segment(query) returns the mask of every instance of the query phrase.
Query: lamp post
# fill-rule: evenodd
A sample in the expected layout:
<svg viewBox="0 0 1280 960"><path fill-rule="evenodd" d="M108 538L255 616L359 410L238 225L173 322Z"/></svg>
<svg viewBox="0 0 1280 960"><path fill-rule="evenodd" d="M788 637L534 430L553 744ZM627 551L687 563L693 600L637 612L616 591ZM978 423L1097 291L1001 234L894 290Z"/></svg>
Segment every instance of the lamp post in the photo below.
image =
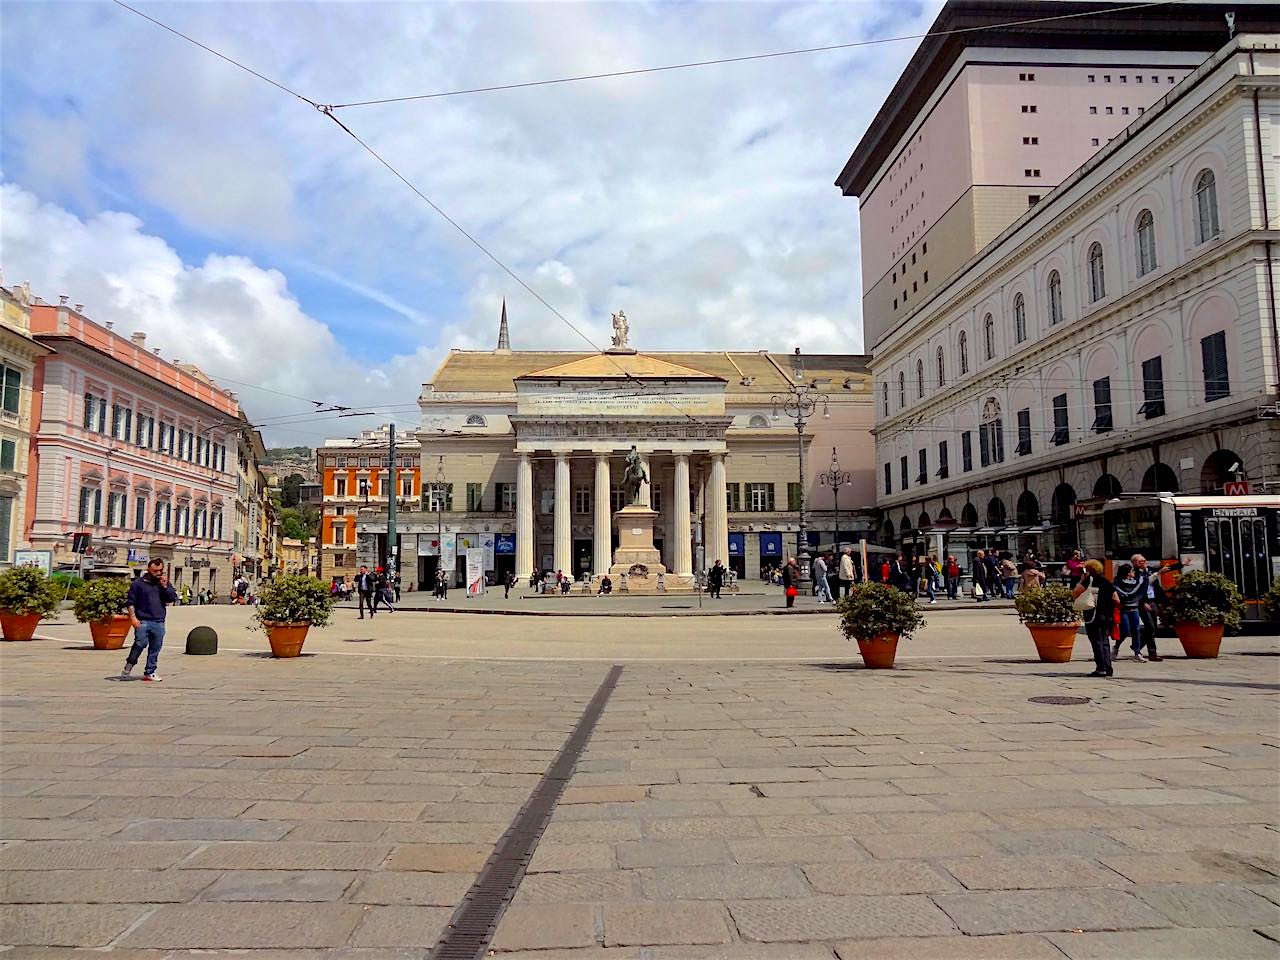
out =
<svg viewBox="0 0 1280 960"><path fill-rule="evenodd" d="M833 492L835 511L835 548L838 554L840 548L839 533L839 523L840 519L839 506L839 488L852 482L851 472L840 470L836 449L833 445L830 468L817 476L821 485L829 486Z"/></svg>
<svg viewBox="0 0 1280 960"><path fill-rule="evenodd" d="M820 404L823 409L823 416L829 418L829 397L816 391L812 384L802 383L789 385L787 394L777 394L771 397L774 419L778 419L780 410L795 423L797 434L797 447L799 478L799 527L797 537L797 555L802 580L808 580L810 559L807 547L807 527L803 435L804 428L808 420L816 411Z"/></svg>

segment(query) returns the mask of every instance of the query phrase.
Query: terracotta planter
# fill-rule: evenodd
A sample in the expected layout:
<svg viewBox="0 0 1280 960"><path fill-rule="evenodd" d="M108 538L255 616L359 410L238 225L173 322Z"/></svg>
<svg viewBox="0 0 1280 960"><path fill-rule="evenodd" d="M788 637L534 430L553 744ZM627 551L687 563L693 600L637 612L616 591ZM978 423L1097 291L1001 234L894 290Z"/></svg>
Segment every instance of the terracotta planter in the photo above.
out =
<svg viewBox="0 0 1280 960"><path fill-rule="evenodd" d="M267 624L266 629L273 657L280 658L292 658L300 655L310 624L305 622L289 624Z"/></svg>
<svg viewBox="0 0 1280 960"><path fill-rule="evenodd" d="M1182 645L1187 658L1198 659L1217 658L1225 626L1220 624L1204 627L1188 622L1177 622L1175 626L1175 630Z"/></svg>
<svg viewBox="0 0 1280 960"><path fill-rule="evenodd" d="M116 650L122 648L131 625L128 615L117 615L110 619L92 622L89 626L95 649L106 650Z"/></svg>
<svg viewBox="0 0 1280 960"><path fill-rule="evenodd" d="M879 634L870 641L858 640L858 646L866 667L870 669L893 669L899 636L891 633Z"/></svg>
<svg viewBox="0 0 1280 960"><path fill-rule="evenodd" d="M1078 625L1065 623L1049 624L1030 624L1026 625L1031 634L1041 661L1052 663L1065 663L1071 660Z"/></svg>
<svg viewBox="0 0 1280 960"><path fill-rule="evenodd" d="M39 623L42 618L39 613L18 614L5 610L0 610L0 630L5 641L30 641L33 637Z"/></svg>

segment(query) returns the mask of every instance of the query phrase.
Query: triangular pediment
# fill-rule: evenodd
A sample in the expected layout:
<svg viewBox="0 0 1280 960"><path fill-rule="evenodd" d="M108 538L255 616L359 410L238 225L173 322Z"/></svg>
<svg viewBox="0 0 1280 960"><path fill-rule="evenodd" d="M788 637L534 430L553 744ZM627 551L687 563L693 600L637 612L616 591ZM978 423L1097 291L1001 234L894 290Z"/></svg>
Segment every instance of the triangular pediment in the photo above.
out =
<svg viewBox="0 0 1280 960"><path fill-rule="evenodd" d="M723 378L690 367L674 363L654 356L636 353L602 353L581 358L521 376L517 380L534 379L664 379L716 381Z"/></svg>

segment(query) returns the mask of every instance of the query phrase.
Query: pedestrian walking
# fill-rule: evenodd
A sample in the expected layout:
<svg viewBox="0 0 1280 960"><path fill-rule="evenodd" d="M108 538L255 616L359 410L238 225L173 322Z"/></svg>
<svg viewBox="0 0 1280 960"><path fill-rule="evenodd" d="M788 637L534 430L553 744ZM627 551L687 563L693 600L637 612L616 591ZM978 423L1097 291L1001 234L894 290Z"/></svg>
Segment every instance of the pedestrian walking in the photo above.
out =
<svg viewBox="0 0 1280 960"><path fill-rule="evenodd" d="M924 586L931 605L936 603L936 592L939 581L940 575L936 559L932 554L921 560Z"/></svg>
<svg viewBox="0 0 1280 960"><path fill-rule="evenodd" d="M1046 578L1042 565L1029 550L1020 576L1021 581L1020 590L1025 593L1029 590L1039 588L1044 584Z"/></svg>
<svg viewBox="0 0 1280 960"><path fill-rule="evenodd" d="M1017 565L1014 561L1011 554L1006 553L1001 556L998 566L1000 579L1003 589L1005 598L1012 600L1015 594L1015 588L1018 578L1018 570Z"/></svg>
<svg viewBox="0 0 1280 960"><path fill-rule="evenodd" d="M1112 660L1117 659L1125 637L1130 638L1134 659L1145 663L1146 659L1142 654L1142 628L1139 607L1145 597L1146 583L1136 576L1132 564L1122 564L1118 570L1114 583L1120 606L1120 623L1112 651Z"/></svg>
<svg viewBox="0 0 1280 960"><path fill-rule="evenodd" d="M819 554L813 563L814 579L818 603L829 603L833 601L827 576L827 563L824 555Z"/></svg>
<svg viewBox="0 0 1280 960"><path fill-rule="evenodd" d="M854 566L852 558L852 552L850 548L845 548L840 558L838 574L839 591L841 596L848 597L854 580Z"/></svg>
<svg viewBox="0 0 1280 960"><path fill-rule="evenodd" d="M721 591L724 585L726 569L720 560L717 559L708 573L708 585L710 598L721 599Z"/></svg>
<svg viewBox="0 0 1280 960"><path fill-rule="evenodd" d="M978 550L975 555L972 567L973 593L976 601L980 603L990 600L988 582L988 569L985 559L985 554L984 550Z"/></svg>
<svg viewBox="0 0 1280 960"><path fill-rule="evenodd" d="M401 574L396 573L394 577L394 594L395 602L399 603L401 598L402 582Z"/></svg>
<svg viewBox="0 0 1280 960"><path fill-rule="evenodd" d="M366 606L372 619L375 611L375 606L373 596L376 589L376 578L370 574L366 565L361 565L356 580L357 600L359 619L363 619Z"/></svg>
<svg viewBox="0 0 1280 960"><path fill-rule="evenodd" d="M1155 636L1158 618L1156 613L1163 598L1163 589L1160 578L1167 571L1178 569L1181 565L1176 562L1166 564L1162 563L1156 571L1150 570L1147 559L1142 554L1135 554L1131 559L1136 575L1145 586L1144 595L1139 605L1139 615L1142 626L1143 644L1147 650L1148 661L1158 662L1164 659L1157 652Z"/></svg>
<svg viewBox="0 0 1280 960"><path fill-rule="evenodd" d="M395 612L393 604L395 600L394 576L380 568L377 579L377 597L386 608L388 612Z"/></svg>
<svg viewBox="0 0 1280 960"><path fill-rule="evenodd" d="M987 596L989 600L999 599L1003 594L1003 585L999 568L1000 557L995 550L988 550L984 559L987 578Z"/></svg>
<svg viewBox="0 0 1280 960"><path fill-rule="evenodd" d="M1113 677L1112 652L1111 644L1117 598L1115 586L1104 576L1102 564L1094 558L1084 562L1082 578L1073 590L1074 604L1082 613L1095 660L1095 671L1088 676L1097 677Z"/></svg>
<svg viewBox="0 0 1280 960"><path fill-rule="evenodd" d="M945 570L946 584L948 599L953 600L957 599L960 585L961 569L954 555L948 555Z"/></svg>
<svg viewBox="0 0 1280 960"><path fill-rule="evenodd" d="M1064 571L1069 579L1070 585L1073 589L1077 585L1083 574L1083 569L1084 561L1082 552L1078 549L1074 549L1064 564Z"/></svg>
<svg viewBox="0 0 1280 960"><path fill-rule="evenodd" d="M794 607L795 599L798 594L799 572L795 558L791 556L783 568L781 576L785 599L785 607L790 608Z"/></svg>
<svg viewBox="0 0 1280 960"><path fill-rule="evenodd" d="M165 632L166 606L178 602L177 593L170 584L162 560L152 558L148 563L146 573L134 579L128 590L126 607L134 632L134 640L119 679L127 680L145 648L147 657L142 680L146 682L158 682L162 679L156 672Z"/></svg>

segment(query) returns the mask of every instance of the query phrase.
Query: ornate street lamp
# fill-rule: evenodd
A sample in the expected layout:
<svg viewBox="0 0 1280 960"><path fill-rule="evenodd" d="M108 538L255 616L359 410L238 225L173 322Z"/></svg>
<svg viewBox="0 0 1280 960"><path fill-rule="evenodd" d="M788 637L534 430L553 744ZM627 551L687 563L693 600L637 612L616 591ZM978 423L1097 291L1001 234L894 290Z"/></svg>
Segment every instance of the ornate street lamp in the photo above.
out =
<svg viewBox="0 0 1280 960"><path fill-rule="evenodd" d="M852 481L851 472L840 470L836 449L833 445L832 452L831 465L829 469L819 474L818 479L821 485L828 486L833 490L835 513L835 548L838 554L840 548L839 533L840 514L839 509L839 490L841 486L849 485Z"/></svg>
<svg viewBox="0 0 1280 960"><path fill-rule="evenodd" d="M812 384L802 383L789 386L787 394L772 395L773 419L777 420L780 411L794 421L797 431L797 445L799 480L799 527L797 537L797 556L802 580L809 580L810 557L807 546L807 527L803 437L804 426L821 405L824 418L829 418L829 397L818 392Z"/></svg>

